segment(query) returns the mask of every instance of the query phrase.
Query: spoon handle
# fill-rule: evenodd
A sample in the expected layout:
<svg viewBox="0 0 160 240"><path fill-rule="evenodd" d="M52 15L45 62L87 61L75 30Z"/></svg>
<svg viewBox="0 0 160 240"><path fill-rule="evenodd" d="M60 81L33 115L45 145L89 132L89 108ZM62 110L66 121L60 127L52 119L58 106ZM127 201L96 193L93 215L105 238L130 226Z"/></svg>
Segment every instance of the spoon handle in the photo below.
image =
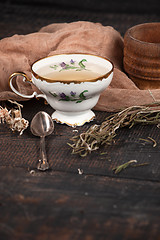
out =
<svg viewBox="0 0 160 240"><path fill-rule="evenodd" d="M45 146L45 137L43 136L41 137L40 138L40 152L41 160L40 158L39 163L37 167L38 169L44 171L48 169L49 167L49 165L47 161L47 158Z"/></svg>

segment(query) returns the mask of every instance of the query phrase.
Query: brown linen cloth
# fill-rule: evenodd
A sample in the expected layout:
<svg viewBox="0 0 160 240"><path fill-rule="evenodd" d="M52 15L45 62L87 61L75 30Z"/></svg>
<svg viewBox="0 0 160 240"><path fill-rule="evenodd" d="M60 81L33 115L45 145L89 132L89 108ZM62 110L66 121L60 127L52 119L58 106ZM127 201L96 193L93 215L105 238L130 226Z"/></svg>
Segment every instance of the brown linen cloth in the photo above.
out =
<svg viewBox="0 0 160 240"><path fill-rule="evenodd" d="M15 35L11 37L2 39L0 42L0 100L6 100L10 99L17 100L27 100L18 96L10 90L8 83L8 78L13 72L22 71L26 73L31 77L30 71L32 63L38 59L47 56L62 53L89 53L108 58L114 63L114 77L109 87L102 93L98 102L95 108L96 110L107 111L117 111L125 107L135 105L139 105L151 103L153 99L152 95L158 101L160 90L152 90L152 93L147 90L139 90L133 82L127 76L123 71L123 39L117 30L109 26L103 26L99 23L79 21L79 22L52 24L42 28L39 32L23 35ZM30 94L37 89L31 84L25 83L18 78L16 83L18 90L25 94Z"/></svg>

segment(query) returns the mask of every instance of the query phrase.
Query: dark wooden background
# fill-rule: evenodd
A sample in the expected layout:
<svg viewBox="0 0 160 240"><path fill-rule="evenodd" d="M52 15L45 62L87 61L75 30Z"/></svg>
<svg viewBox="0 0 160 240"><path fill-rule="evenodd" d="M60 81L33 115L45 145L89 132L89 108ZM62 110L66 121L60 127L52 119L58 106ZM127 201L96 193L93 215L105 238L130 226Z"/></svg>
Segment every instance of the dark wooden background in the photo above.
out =
<svg viewBox="0 0 160 240"><path fill-rule="evenodd" d="M157 0L151 0L153 1L147 0L140 0L142 1L136 0L132 1L124 0L121 1L117 0L111 1L113 0L93 0L79 1L71 0L69 1L63 0L15 0L7 0L6 3L12 5L19 4L35 6L39 6L52 7L56 9L67 10L73 10L77 9L81 11L95 11L97 14L97 11L104 13L110 13L108 12L117 13L125 13L129 14L131 13L135 14L136 13L140 14L149 13L147 14L153 13L157 13L158 15L160 8L159 1Z"/></svg>
<svg viewBox="0 0 160 240"><path fill-rule="evenodd" d="M138 125L130 129L125 128L118 131L113 145L103 147L98 151L84 158L71 154L71 149L67 144L76 133L73 128L55 123L54 133L46 138L46 150L51 169L46 172L40 172L36 168L39 157L39 138L32 135L29 128L21 136L12 132L4 125L0 123L0 239L5 240L50 240L54 239L77 240L156 240L160 240L160 129L155 126L146 126ZM137 8L136 1L132 2L124 1L124 5L119 2L98 1L98 6L96 1L86 1L75 3L71 1L53 1L49 0L43 1L14 1L10 0L0 4L1 9L0 20L0 38L8 37L14 34L25 34L33 32L50 23L79 21L77 20L100 22L105 25L111 25L123 35L128 28L139 23L156 21L160 21L159 12L159 5L157 1L140 1ZM23 116L30 121L39 110L43 110L51 114L53 110L42 101L32 100L23 103ZM116 175L111 168L135 158L139 163L146 162L150 165L134 168L129 168ZM86 130L94 123L100 124L109 113L96 111L96 120L77 129L79 133ZM140 138L152 137L157 143L156 147L149 143L143 143ZM83 175L78 174L78 169L83 169ZM105 155L100 154L107 151Z"/></svg>

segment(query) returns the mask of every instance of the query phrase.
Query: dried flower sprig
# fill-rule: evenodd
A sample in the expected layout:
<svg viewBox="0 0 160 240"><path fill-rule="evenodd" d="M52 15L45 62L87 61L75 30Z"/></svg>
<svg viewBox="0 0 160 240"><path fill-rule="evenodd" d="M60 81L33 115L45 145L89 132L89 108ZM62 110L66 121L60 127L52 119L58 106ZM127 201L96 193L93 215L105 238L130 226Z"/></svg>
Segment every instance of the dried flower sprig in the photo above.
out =
<svg viewBox="0 0 160 240"><path fill-rule="evenodd" d="M153 145L153 147L156 147L157 146L157 142L155 141L156 140L150 137L146 138L148 139L139 138L139 140L144 141L150 143L154 144Z"/></svg>
<svg viewBox="0 0 160 240"><path fill-rule="evenodd" d="M111 170L113 170L115 174L119 173L123 170L129 167L129 166L133 167L137 167L144 166L148 165L150 163L144 162L146 163L134 164L137 163L137 160L131 160L121 165L117 166L116 167Z"/></svg>
<svg viewBox="0 0 160 240"><path fill-rule="evenodd" d="M131 160L127 162L112 169L114 172L115 170L115 174L119 173L120 172L130 166L131 164L136 163L137 163L137 160Z"/></svg>
<svg viewBox="0 0 160 240"><path fill-rule="evenodd" d="M72 153L74 154L78 154L83 157L92 152L98 149L101 145L106 144L111 145L113 142L116 135L116 131L121 128L128 126L130 128L132 127L136 124L159 124L160 122L160 102L156 102L149 105L136 106L132 106L125 109L106 118L104 122L101 123L101 125L92 125L87 131L80 134L80 135L76 136L71 139L72 140L73 144L68 143L69 146L72 147Z"/></svg>
<svg viewBox="0 0 160 240"><path fill-rule="evenodd" d="M5 107L0 106L0 123L6 123L11 130L19 132L20 135L22 135L24 130L29 126L29 121L23 118L22 117L21 109L23 106L15 101L9 100L7 100L18 107L18 109L13 108L10 110L9 110Z"/></svg>

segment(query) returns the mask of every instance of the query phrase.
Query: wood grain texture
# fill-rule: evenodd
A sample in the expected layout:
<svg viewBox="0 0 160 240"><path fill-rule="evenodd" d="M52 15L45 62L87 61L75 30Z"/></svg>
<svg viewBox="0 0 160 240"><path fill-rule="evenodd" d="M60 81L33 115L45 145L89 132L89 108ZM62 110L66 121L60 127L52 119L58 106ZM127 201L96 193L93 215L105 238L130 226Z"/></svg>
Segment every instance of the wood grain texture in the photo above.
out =
<svg viewBox="0 0 160 240"><path fill-rule="evenodd" d="M148 23L136 25L129 29L127 31L124 37L124 57L123 61L124 65L124 70L133 81L137 85L139 89L156 89L160 88L160 70L159 72L160 64L160 46L159 42L160 36L159 34L160 30L160 23L156 23L152 22L153 23Z"/></svg>
<svg viewBox="0 0 160 240"><path fill-rule="evenodd" d="M152 4L150 4L150 0L143 0L139 1L137 0L128 2L127 0L123 0L123 5L122 2L117 0L113 2L113 1L109 0L107 1L103 0L99 0L98 2L95 0L89 0L80 2L78 1L71 0L67 2L64 0L53 0L55 1L49 0L45 0L47 1L41 0L10 0L9 2L13 4L17 3L20 4L29 4L33 6L39 5L63 9L71 9L73 10L78 9L82 11L87 11L85 10L92 11L97 11L101 13L106 13L110 12L115 13L122 13L127 12L128 14L137 13L142 13L140 14L157 12L160 10L158 2L158 0L152 0Z"/></svg>
<svg viewBox="0 0 160 240"><path fill-rule="evenodd" d="M38 4L32 5L22 4L15 4L14 0L14 4L10 4L0 3L0 7L1 11L0 20L1 18L0 25L1 30L0 33L0 38L8 37L17 34L25 34L34 32L39 30L40 28L52 23L58 23L80 21L88 21L97 22L102 24L106 26L112 26L123 35L127 30L129 28L137 24L145 22L160 22L160 17L159 12L157 7L159 4L156 5L157 12L155 11L148 13L138 14L137 10L131 14L126 11L122 12L118 12L106 11L102 12L98 11L90 11L87 9L83 10L77 9L66 9L58 8L46 5L41 6ZM116 8L115 3L113 3L114 9ZM147 6L146 1L144 6ZM119 2L119 4L124 5ZM117 6L117 10L119 9Z"/></svg>
<svg viewBox="0 0 160 240"><path fill-rule="evenodd" d="M0 198L0 234L3 239L59 239L115 239L131 239L151 239L160 240L159 216L160 210L160 197L159 193L160 187L160 183L155 183L148 181L141 181L138 185L136 180L117 179L92 175L68 173L52 171L49 173L41 173L39 172L31 173L20 168L12 168L0 167L0 189L1 193Z"/></svg>

